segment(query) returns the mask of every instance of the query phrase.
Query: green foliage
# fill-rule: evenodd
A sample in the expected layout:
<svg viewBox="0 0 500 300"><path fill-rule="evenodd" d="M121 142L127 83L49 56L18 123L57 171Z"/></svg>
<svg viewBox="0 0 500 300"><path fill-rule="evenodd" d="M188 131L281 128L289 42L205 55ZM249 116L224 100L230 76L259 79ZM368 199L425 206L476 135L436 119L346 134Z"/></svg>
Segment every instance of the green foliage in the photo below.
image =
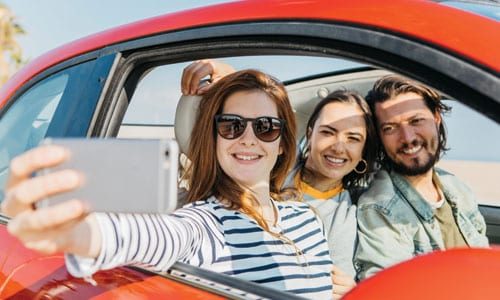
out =
<svg viewBox="0 0 500 300"><path fill-rule="evenodd" d="M15 15L11 12L9 8L2 3L0 3L0 86L4 84L11 75L20 68L23 63L22 50L16 39L17 35L25 34L25 32L21 25L17 23Z"/></svg>

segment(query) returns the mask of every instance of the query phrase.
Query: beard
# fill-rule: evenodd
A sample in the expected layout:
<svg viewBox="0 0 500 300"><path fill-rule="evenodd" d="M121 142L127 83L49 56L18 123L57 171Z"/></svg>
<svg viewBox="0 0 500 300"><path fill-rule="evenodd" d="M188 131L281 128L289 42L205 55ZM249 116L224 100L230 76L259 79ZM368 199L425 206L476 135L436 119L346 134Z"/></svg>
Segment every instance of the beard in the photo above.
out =
<svg viewBox="0 0 500 300"><path fill-rule="evenodd" d="M404 176L416 176L421 175L427 173L436 163L438 159L437 149L432 152L428 149L428 143L424 141L425 142L419 143L416 139L409 144L405 144L396 152L400 153L406 148L418 146L420 143L423 150L428 154L424 157L415 157L410 160L410 166L402 162L394 160L386 154L385 158L388 165L392 170ZM436 140L430 143L433 144L431 148L436 149Z"/></svg>

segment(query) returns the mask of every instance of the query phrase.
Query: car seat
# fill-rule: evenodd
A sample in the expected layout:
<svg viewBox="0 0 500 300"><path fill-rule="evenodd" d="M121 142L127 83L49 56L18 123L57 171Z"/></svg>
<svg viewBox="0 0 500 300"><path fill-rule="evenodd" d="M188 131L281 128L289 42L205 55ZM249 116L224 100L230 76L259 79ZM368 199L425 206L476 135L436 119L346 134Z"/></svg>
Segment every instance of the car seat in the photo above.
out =
<svg viewBox="0 0 500 300"><path fill-rule="evenodd" d="M199 104L201 100L202 96L190 96L182 95L177 105L175 116L175 124L174 129L175 133L175 137L179 145L180 152L186 155L188 150L190 139L191 133L193 129L196 119L198 111Z"/></svg>

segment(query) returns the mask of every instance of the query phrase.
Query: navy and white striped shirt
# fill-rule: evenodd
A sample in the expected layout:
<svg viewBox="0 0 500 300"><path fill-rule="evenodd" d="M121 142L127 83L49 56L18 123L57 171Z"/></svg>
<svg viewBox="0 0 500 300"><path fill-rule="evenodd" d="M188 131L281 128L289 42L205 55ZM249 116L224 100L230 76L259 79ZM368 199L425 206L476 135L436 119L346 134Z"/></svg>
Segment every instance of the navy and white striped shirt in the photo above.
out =
<svg viewBox="0 0 500 300"><path fill-rule="evenodd" d="M197 266L258 283L280 290L286 291L310 298L330 299L332 295L331 269L332 265L321 222L306 204L297 202L274 202L278 212L277 228L270 228L274 232L280 232L295 243L296 247L281 241L262 229L254 220L242 213L224 208L216 198L212 197L206 200L189 204L169 215L107 214L98 214L98 220L103 238L101 253L97 259L88 259L67 255L66 262L70 273L78 277L89 276L101 269L108 269L127 264L132 264L158 271L167 271L177 260ZM297 252L299 248L303 254Z"/></svg>

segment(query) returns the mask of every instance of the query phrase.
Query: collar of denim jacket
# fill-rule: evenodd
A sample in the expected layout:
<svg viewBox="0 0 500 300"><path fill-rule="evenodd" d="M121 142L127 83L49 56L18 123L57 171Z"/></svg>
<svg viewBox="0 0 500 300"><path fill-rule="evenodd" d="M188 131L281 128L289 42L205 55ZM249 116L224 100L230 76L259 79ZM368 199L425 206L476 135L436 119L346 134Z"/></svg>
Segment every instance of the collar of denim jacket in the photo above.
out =
<svg viewBox="0 0 500 300"><path fill-rule="evenodd" d="M420 218L427 222L431 222L433 220L434 212L430 205L413 187L401 174L392 171L390 174L393 183L396 189L396 191L401 197L407 201L417 214Z"/></svg>

